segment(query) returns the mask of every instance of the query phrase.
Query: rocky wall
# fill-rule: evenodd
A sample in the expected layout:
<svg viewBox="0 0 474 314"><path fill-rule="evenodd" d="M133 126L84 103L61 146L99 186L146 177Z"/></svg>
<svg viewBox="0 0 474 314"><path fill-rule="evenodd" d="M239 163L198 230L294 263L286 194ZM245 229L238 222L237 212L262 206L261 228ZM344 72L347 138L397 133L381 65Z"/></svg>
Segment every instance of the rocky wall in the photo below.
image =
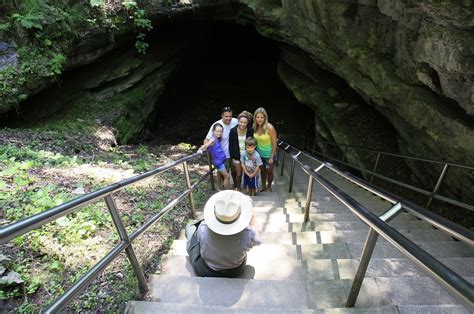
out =
<svg viewBox="0 0 474 314"><path fill-rule="evenodd" d="M322 0L279 1L241 0L246 7L242 12L242 20L251 21L263 35L299 48L311 59L314 64L331 72L345 80L351 87L390 122L395 129L401 153L423 157L474 165L474 38L473 1L349 0L326 1ZM360 145L363 138L373 136L369 132L363 137L350 137L350 131L327 119L325 124L331 133L351 144ZM438 168L411 166L418 181L432 187L440 173ZM465 191L472 191L474 187L472 178L461 178L457 175L450 175L447 184L457 186L457 193L470 198ZM295 86L301 77L289 80L284 73L282 79L298 98L302 98L301 90ZM325 106L320 99L305 99L319 111ZM305 78L312 76L307 67L298 69ZM314 94L319 87L315 86L314 92L309 84L305 89L307 95ZM324 116L318 115L324 121Z"/></svg>

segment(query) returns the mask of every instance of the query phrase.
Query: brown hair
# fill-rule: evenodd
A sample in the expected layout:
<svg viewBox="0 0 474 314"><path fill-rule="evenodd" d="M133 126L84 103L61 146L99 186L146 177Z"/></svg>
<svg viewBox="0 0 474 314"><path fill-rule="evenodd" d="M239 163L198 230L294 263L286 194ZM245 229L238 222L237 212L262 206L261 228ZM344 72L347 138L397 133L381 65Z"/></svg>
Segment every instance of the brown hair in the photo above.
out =
<svg viewBox="0 0 474 314"><path fill-rule="evenodd" d="M256 140L252 137L248 137L245 141L245 145L248 146L256 146Z"/></svg>

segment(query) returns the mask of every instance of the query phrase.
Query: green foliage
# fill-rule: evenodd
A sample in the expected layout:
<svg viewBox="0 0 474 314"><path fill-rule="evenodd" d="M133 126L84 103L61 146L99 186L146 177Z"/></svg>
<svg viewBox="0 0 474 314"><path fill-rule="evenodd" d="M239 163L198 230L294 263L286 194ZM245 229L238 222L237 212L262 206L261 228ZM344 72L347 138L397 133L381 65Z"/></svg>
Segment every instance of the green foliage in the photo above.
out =
<svg viewBox="0 0 474 314"><path fill-rule="evenodd" d="M70 43L79 36L79 31L87 23L85 17L89 14L83 5L77 4L71 6L67 0L57 1L52 4L44 0L21 1L21 7L9 6L6 16L1 20L0 31L10 32L9 37L16 38L19 45L17 62L4 70L0 71L0 112L6 111L27 98L30 91L37 89L46 81L56 78L62 72L67 60L65 52L70 48Z"/></svg>
<svg viewBox="0 0 474 314"><path fill-rule="evenodd" d="M3 111L11 106L27 98L27 94L24 93L25 90L34 89L37 83L30 82L37 82L36 79L41 78L52 78L60 74L66 61L66 57L61 53L42 48L35 47L35 46L26 45L18 49L19 60L19 64L16 68L12 66L0 73L0 96L3 100L0 104L0 111Z"/></svg>
<svg viewBox="0 0 474 314"><path fill-rule="evenodd" d="M149 44L145 42L145 32L152 30L153 28L151 21L146 16L145 10L138 8L136 1L126 0L122 4L128 11L132 11L132 15L131 18L133 22L137 34L136 38L135 47L139 53L145 54Z"/></svg>
<svg viewBox="0 0 474 314"><path fill-rule="evenodd" d="M44 16L40 13L37 13L30 11L26 14L22 15L18 13L13 14L12 17L14 21L19 22L20 25L27 30L42 30L43 28L41 21L44 20Z"/></svg>
<svg viewBox="0 0 474 314"><path fill-rule="evenodd" d="M90 0L90 3L92 7L101 7L105 5L105 0Z"/></svg>

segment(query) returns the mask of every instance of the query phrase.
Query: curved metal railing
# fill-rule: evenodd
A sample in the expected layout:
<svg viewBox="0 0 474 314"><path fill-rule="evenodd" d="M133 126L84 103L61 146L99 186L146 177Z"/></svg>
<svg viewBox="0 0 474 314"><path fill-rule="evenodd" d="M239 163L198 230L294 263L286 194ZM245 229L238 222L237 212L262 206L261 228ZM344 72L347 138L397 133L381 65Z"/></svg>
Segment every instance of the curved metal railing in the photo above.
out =
<svg viewBox="0 0 474 314"><path fill-rule="evenodd" d="M455 163L417 157L393 153L390 153L358 146L338 143L311 139L312 140L305 139L304 149L314 155L321 156L323 160L327 159L350 168L357 170L370 176L369 182L372 182L375 177L385 181L413 191L428 197L425 208L429 208L434 199L473 211L474 211L474 206L439 194L439 190L442 184L445 179L449 169L460 169L469 170L474 172L474 167L466 165ZM381 173L377 172L383 156L387 156L399 158L406 160L419 161L434 165L439 165L442 169L432 190L427 190L386 176ZM375 158L372 169L366 169L350 163L347 160L347 154L349 149L362 152L367 152L372 153ZM342 151L342 158L340 159L328 153L328 146L335 146ZM322 144L321 152L316 149L317 144Z"/></svg>
<svg viewBox="0 0 474 314"><path fill-rule="evenodd" d="M292 189L295 167L297 163L309 176L304 218L305 222L309 221L309 211L313 186L315 180L347 207L360 219L369 226L369 230L360 261L358 269L353 282L346 306L352 308L355 304L379 234L403 254L411 260L437 282L446 288L448 292L465 305L469 310L474 310L474 286L403 235L387 223L403 210L410 212L421 219L446 232L469 245L474 247L474 233L469 230L427 210L382 190L367 182L352 175L342 172L329 163L309 155L283 141L279 141L278 146L285 154L280 159L282 163L281 170L283 175L285 157L287 153L292 159L289 184L289 193ZM319 173L324 168L328 169L340 176L377 195L392 203L392 207L379 217L333 184ZM306 157L316 162L319 166L314 169L300 160L302 154Z"/></svg>
<svg viewBox="0 0 474 314"><path fill-rule="evenodd" d="M22 220L0 228L0 243L3 244L32 230L40 227L85 206L88 204L104 199L120 238L120 242L48 308L44 313L56 313L65 307L71 300L94 280L121 252L125 251L134 271L139 283L140 291L144 292L148 291L145 277L137 259L132 246L132 242L163 216L188 196L191 207L191 216L195 219L195 205L192 193L197 187L201 183L209 176L213 190L214 186L212 175L213 169L209 159L209 172L199 178L197 182L191 184L187 162L200 156L200 153L195 153L168 164L135 176L113 184L40 213L26 218ZM153 176L160 174L181 164L183 167L187 189L163 208L140 227L129 235L115 204L113 193L119 191L128 186Z"/></svg>

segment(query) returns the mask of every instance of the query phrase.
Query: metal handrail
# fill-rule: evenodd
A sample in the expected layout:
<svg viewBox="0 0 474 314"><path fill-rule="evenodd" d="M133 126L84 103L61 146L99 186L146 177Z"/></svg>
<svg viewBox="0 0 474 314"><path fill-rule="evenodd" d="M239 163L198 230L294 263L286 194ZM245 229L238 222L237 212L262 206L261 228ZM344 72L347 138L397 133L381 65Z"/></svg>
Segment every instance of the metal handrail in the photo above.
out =
<svg viewBox="0 0 474 314"><path fill-rule="evenodd" d="M305 149L313 154L317 154L322 156L323 160L326 158L335 161L340 164L370 175L370 182L372 182L374 178L378 178L390 183L403 187L428 197L428 200L425 206L428 209L431 204L432 200L435 199L463 208L474 211L474 206L463 202L458 201L448 197L438 194L438 191L444 179L449 168L459 168L471 170L474 170L474 166L450 162L412 156L394 153L391 153L359 146L311 139L313 142L312 148L305 144ZM431 191L405 183L395 179L390 178L377 172L377 170L381 156L389 156L412 160L427 162L433 164L443 165L443 168L439 176L435 186ZM367 169L351 164L345 160L347 155L347 149L350 148L356 150L370 152L376 154L376 159L372 169ZM342 160L328 154L327 153L327 146L330 145L337 146L338 148L343 147L343 155ZM322 143L324 146L323 152L319 152L315 150L316 143Z"/></svg>
<svg viewBox="0 0 474 314"><path fill-rule="evenodd" d="M362 188L376 195L393 204L399 203L403 203L403 209L411 213L421 219L429 223L433 226L444 231L445 232L461 241L465 242L471 245L474 245L473 233L468 229L432 212L398 196L390 192L384 190L352 174L346 172L342 172L333 165L325 161L322 165L338 175L352 182ZM306 154L306 157L318 163L323 162L312 156Z"/></svg>
<svg viewBox="0 0 474 314"><path fill-rule="evenodd" d="M191 193L209 176L213 189L213 168L210 164L209 170L206 174L202 175L198 181L191 185L187 162L200 156L202 153L195 153L165 165L149 171L110 185L35 215L26 218L22 220L0 228L0 244L5 243L32 230L40 227L59 218L83 207L93 202L104 199L120 238L120 242L116 245L98 262L48 308L44 313L55 313L63 309L71 300L94 280L121 252L126 251L127 256L137 277L141 292L148 291L145 277L136 257L132 246L132 242L145 231L180 202L188 196L192 212L190 214L194 217L195 204ZM121 190L125 187L166 171L179 165L183 164L187 189L183 193L173 200L168 203L164 208L131 234L129 235L124 225L114 201L113 197L113 193Z"/></svg>
<svg viewBox="0 0 474 314"><path fill-rule="evenodd" d="M377 216L361 204L356 201L321 175L319 171L324 168L335 170L333 165L303 153L307 157L311 158L320 164L319 168L314 169L300 161L298 156L303 152L282 141L278 141L278 147L292 157L290 183L294 174L294 166L296 162L309 175L310 181L315 180L345 205L360 219L369 226L369 231L357 272L353 282L346 306L353 307L355 303L379 234L402 253L416 264L432 278L447 289L451 294L468 308L474 311L474 286L439 261L403 235L386 222L404 209L410 212L418 212L419 208L399 198L399 202L380 217ZM431 223L435 222L438 226L444 226L444 230L449 230L460 238L473 245L474 236L472 232L460 226L454 225L443 225L445 219L435 214L431 214L426 220ZM305 222L309 214L309 204L311 200L312 183L309 184L305 209ZM365 184L370 192L377 191L380 196L387 193L371 185ZM348 176L337 170L336 173L354 182L354 176ZM423 217L427 214L422 211L416 216ZM358 179L359 184L363 180ZM388 199L391 195L386 195Z"/></svg>

